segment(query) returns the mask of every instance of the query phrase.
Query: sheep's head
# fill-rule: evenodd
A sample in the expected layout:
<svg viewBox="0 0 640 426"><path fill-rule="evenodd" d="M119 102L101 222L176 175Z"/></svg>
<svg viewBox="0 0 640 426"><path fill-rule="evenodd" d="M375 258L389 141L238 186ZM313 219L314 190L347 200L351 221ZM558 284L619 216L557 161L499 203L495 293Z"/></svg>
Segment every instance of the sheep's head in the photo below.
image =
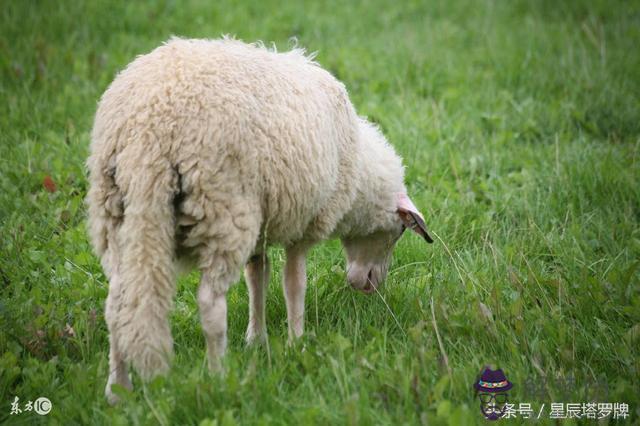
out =
<svg viewBox="0 0 640 426"><path fill-rule="evenodd" d="M432 239L429 235L422 215L405 193L397 195L397 210L392 213L393 217L386 229L381 229L365 236L341 238L345 249L347 260L347 280L354 289L370 294L376 291L385 279L387 274L394 246L407 228L422 236L427 242L432 243Z"/></svg>

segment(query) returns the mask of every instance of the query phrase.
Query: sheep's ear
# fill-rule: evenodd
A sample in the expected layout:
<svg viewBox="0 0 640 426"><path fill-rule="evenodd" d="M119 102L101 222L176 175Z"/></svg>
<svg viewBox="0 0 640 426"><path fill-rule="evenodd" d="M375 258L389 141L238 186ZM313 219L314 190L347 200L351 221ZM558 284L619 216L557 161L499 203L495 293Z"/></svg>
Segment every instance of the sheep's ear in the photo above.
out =
<svg viewBox="0 0 640 426"><path fill-rule="evenodd" d="M421 236L429 243L433 243L433 239L428 233L426 225L423 217L406 193L400 193L397 197L397 212L405 227L407 227Z"/></svg>

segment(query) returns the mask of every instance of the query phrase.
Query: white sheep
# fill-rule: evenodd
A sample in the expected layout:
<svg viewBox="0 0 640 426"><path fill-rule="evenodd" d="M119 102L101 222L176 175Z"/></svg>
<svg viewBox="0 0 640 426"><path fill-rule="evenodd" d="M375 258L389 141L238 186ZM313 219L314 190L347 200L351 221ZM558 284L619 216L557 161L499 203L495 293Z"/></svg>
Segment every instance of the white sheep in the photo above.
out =
<svg viewBox="0 0 640 426"><path fill-rule="evenodd" d="M402 162L377 128L357 115L342 84L299 49L283 53L225 38L220 40L190 40L174 38L148 54L136 58L115 79L100 100L93 129L89 166L89 225L92 241L110 283L105 313L110 335L109 377L106 393L111 402L118 400L110 390L113 383L132 388L126 367L130 362L144 380L167 370L173 351L168 316L175 295L175 260L191 259L201 272L198 301L210 369L219 371L226 344L226 291L238 278L243 265L249 291L250 313L246 338L249 343L266 337L264 308L269 268L265 247L278 244L286 247L284 286L290 339L303 334L304 295L306 286L305 253L317 241L340 236L347 254L347 280L355 288L371 294L386 276L392 248L407 226L431 242L422 217L406 194Z"/></svg>

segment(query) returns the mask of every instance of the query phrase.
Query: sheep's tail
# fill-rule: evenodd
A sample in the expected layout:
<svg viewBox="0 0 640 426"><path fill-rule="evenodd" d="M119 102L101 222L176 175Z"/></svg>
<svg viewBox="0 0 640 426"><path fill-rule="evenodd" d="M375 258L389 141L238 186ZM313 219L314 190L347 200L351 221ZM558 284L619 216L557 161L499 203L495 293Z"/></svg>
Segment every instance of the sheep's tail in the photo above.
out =
<svg viewBox="0 0 640 426"><path fill-rule="evenodd" d="M173 345L168 318L175 294L175 215L173 203L178 183L177 173L166 160L149 165L141 165L135 170L125 192L125 209L122 224L118 230L118 240L120 249L119 270L121 281L118 313L116 318L117 344L124 357L145 380L167 371L173 354Z"/></svg>

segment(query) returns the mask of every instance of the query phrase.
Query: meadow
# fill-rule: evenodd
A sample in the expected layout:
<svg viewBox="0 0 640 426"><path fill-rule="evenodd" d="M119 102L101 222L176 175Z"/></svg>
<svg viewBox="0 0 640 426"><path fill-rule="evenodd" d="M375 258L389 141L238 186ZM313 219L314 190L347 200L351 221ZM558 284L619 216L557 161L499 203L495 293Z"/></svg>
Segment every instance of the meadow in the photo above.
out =
<svg viewBox="0 0 640 426"><path fill-rule="evenodd" d="M117 424L478 424L484 422L472 387L484 365L502 368L513 385L510 401L548 407L538 424L554 423L547 412L550 402L627 402L630 422L640 421L640 3L632 1L406 1L302 2L203 0L140 2L9 0L0 5L0 423ZM113 408L103 398L107 374L108 337L103 314L108 284L87 239L84 199L87 189L85 162L97 101L117 72L137 55L146 53L173 35L216 39L222 33L288 50L295 42L318 54L316 60L344 82L359 113L378 123L405 161L408 191L425 216L437 242L428 246L415 235L405 235L398 245L383 292L370 296L353 292L346 283L344 254L337 240L315 247L308 259L306 336L292 347L287 346L286 311L280 285L283 249L270 249L273 265L267 305L268 345L248 349L243 340L248 318L248 296L243 280L229 291L229 346L224 377L208 374L196 302L197 272L180 279L172 322L176 356L171 373L144 385L134 375L135 391L119 390L124 402ZM9 414L16 396L21 404L45 395L54 407L46 417L32 412Z"/></svg>

